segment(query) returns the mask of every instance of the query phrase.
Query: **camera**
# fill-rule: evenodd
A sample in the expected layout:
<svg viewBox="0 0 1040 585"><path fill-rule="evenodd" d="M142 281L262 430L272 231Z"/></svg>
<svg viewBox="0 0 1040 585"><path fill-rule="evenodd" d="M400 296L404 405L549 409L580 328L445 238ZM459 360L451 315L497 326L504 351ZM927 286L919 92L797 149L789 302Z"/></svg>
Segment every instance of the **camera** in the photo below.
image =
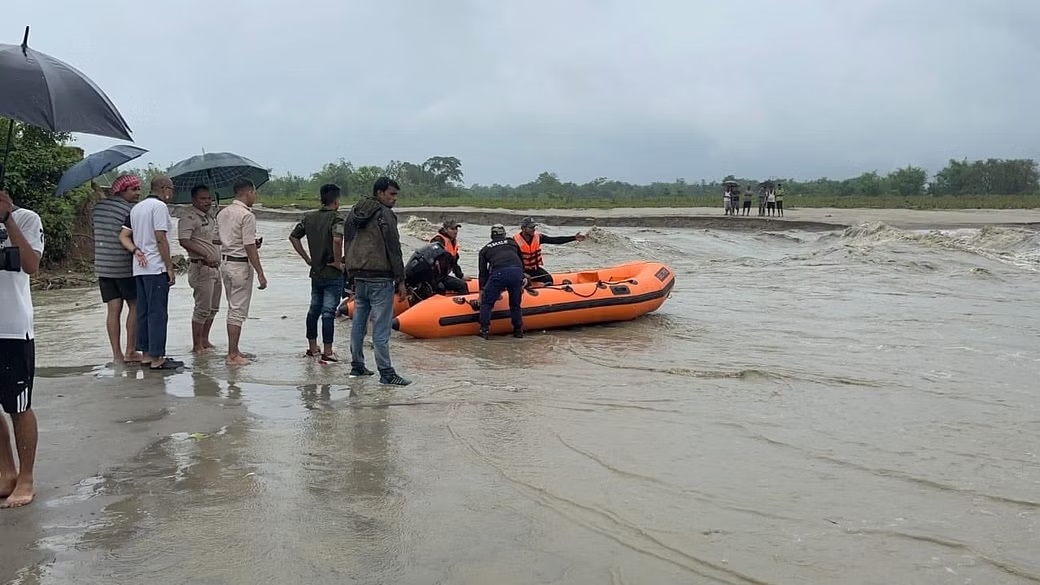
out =
<svg viewBox="0 0 1040 585"><path fill-rule="evenodd" d="M8 245L8 233L2 224L0 224L0 271L17 272L21 272L20 253L19 248Z"/></svg>

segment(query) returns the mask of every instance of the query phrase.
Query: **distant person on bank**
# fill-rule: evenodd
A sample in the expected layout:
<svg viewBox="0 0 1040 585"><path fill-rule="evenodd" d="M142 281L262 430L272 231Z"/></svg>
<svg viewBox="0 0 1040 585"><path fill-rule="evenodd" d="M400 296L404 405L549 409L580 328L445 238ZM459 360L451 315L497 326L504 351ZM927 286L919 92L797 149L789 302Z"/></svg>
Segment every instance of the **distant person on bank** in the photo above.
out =
<svg viewBox="0 0 1040 585"><path fill-rule="evenodd" d="M210 340L210 332L220 306L220 302L223 291L220 272L220 243L216 220L211 214L213 198L207 185L195 185L191 191L191 201L192 205L178 223L178 241L187 252L189 259L188 282L193 291L194 304L191 321L193 353L202 353L214 347Z"/></svg>
<svg viewBox="0 0 1040 585"><path fill-rule="evenodd" d="M333 350L336 311L344 288L343 238L344 234L344 221L339 212L341 188L334 184L321 185L319 195L322 208L306 213L293 229L289 237L292 246L310 268L309 273L311 281L309 309L305 321L305 332L308 343L307 356L317 357L324 365L340 361ZM317 341L319 316L322 324L322 337L323 347L319 350ZM303 247L302 238L307 238L307 249Z"/></svg>
<svg viewBox="0 0 1040 585"><path fill-rule="evenodd" d="M176 281L168 236L172 222L167 204L174 192L173 182L167 177L160 174L151 180L149 196L135 205L125 219L120 234L120 241L136 258L133 269L137 290L137 307L138 323L136 349L142 353L142 363L147 365L153 370L171 370L184 366L183 362L171 359L166 355L167 339L169 291Z"/></svg>
<svg viewBox="0 0 1040 585"><path fill-rule="evenodd" d="M371 376L375 374L366 368L363 347L370 316L373 324L372 337L376 363L380 376L380 384L407 385L412 382L397 373L392 364L389 349L395 291L402 300L407 298L406 278L397 217L392 209L396 204L400 187L398 183L386 177L381 177L374 182L372 194L354 205L346 219L344 240L346 245L345 264L347 276L353 283L355 307L351 332L351 377Z"/></svg>
<svg viewBox="0 0 1040 585"><path fill-rule="evenodd" d="M539 282L547 286L553 284L553 276L544 269L541 248L542 243L554 245L564 244L576 241L581 242L585 240L587 236L578 233L573 236L546 236L536 231L537 224L532 217L524 217L521 222L519 232L514 235L514 240L520 248L524 271L527 278L533 282Z"/></svg>
<svg viewBox="0 0 1040 585"><path fill-rule="evenodd" d="M44 251L44 232L40 216L33 211L15 206L7 192L0 190L0 296L3 300L3 307L0 311L0 408L11 417L18 462L16 467L11 437L4 415L0 413L0 510L29 505L34 499L34 468L38 439L38 427L32 404L35 371L34 314L29 277L38 271Z"/></svg>
<svg viewBox="0 0 1040 585"><path fill-rule="evenodd" d="M135 350L137 338L137 287L133 271L134 255L121 244L119 235L124 221L140 198L141 190L141 180L136 174L127 174L114 179L109 196L96 204L91 212L95 252L95 269L102 301L107 306L106 328L115 364L141 362L141 354ZM124 304L127 308L125 351L121 339L121 319Z"/></svg>
<svg viewBox="0 0 1040 585"><path fill-rule="evenodd" d="M258 290L267 289L267 280L258 253L260 242L256 235L256 219L252 209L257 197L255 185L250 180L242 179L233 184L234 200L217 214L217 227L222 249L221 275L228 305L227 315L228 351L225 363L234 366L243 366L249 363L249 356L241 351L240 343L243 326L248 317L253 289L254 276L259 281Z"/></svg>

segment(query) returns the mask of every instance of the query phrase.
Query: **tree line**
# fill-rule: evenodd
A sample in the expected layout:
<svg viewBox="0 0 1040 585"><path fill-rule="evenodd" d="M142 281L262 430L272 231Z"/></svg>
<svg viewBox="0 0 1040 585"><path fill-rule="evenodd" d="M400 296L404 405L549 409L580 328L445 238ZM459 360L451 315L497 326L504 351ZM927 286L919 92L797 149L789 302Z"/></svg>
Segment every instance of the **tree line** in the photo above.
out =
<svg viewBox="0 0 1040 585"><path fill-rule="evenodd" d="M465 185L462 161L454 156L434 156L421 163L391 160L386 166L356 165L342 158L305 177L293 174L275 175L259 190L269 197L315 199L321 184L337 183L353 198L369 193L375 179L385 174L397 180L411 197L447 203L465 204L467 200L547 200L580 205L582 200L620 203L663 198L680 204L685 199L722 195L722 181L731 179L756 188L759 179L728 176L718 180L689 182L683 179L639 185L602 177L583 183L561 181L554 172L543 172L531 181L518 185ZM873 171L843 180L825 178L802 180L765 177L783 184L787 197L840 196L855 197L949 195L1040 195L1040 171L1034 159L992 159L951 161L931 178L924 169L910 165L883 175ZM5 186L18 204L33 209L42 216L47 238L46 259L52 263L65 259L77 236L76 221L84 227L82 213L95 195L87 184L59 198L52 195L62 174L85 155L81 149L70 145L71 136L16 123L14 147L10 156ZM151 164L145 168L123 168L97 180L106 185L120 173L134 172L146 182L167 169ZM0 118L0 136L5 137L9 121Z"/></svg>
<svg viewBox="0 0 1040 585"><path fill-rule="evenodd" d="M392 160L387 166L357 166L343 159L327 164L309 177L293 175L275 176L260 189L266 194L282 197L311 197L323 183L331 182L347 187L349 194L365 194L377 176L386 175L397 179L405 190L432 198L464 198L468 196L486 200L497 198L635 199L661 197L678 198L716 195L722 193L722 181L735 180L756 190L760 178L725 176L718 180L690 182L680 178L670 182L656 182L640 185L602 177L583 183L562 181L554 172L542 172L534 180L518 185L463 185L462 161L450 156L436 156L420 164ZM950 160L947 166L930 178L926 170L911 165L883 175L875 171L844 179L821 178L809 180L769 177L772 181L782 183L788 196L846 196L850 197L946 195L1016 195L1040 193L1040 171L1037 161L1030 159L992 159L969 161Z"/></svg>
<svg viewBox="0 0 1040 585"><path fill-rule="evenodd" d="M461 159L450 156L434 156L419 164L393 160L385 166L369 165L358 166L342 158L305 177L291 173L275 175L259 189L263 195L285 198L313 198L322 184L334 183L344 187L350 196L360 196L368 192L376 178L385 175L397 180L408 193L430 199L500 199L627 200L662 198L678 199L721 195L723 181L734 180L755 190L761 179L729 175L713 181L688 182L681 177L670 182L637 184L600 177L584 183L562 181L554 172L542 172L534 180L518 185L465 185ZM890 196L1007 195L1040 194L1040 168L1034 159L990 159L972 161L951 159L945 167L931 177L925 169L912 165L883 174L873 171L845 179L822 178L806 180L768 176L768 180L783 184L787 196L866 197ZM164 171L159 167L151 166L145 169L130 170L147 179Z"/></svg>

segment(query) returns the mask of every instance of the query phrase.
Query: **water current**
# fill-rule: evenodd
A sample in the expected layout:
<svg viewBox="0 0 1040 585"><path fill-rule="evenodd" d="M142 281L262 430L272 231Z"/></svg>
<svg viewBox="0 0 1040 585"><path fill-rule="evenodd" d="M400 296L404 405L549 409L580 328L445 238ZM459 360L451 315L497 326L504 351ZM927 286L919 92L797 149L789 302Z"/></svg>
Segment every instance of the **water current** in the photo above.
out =
<svg viewBox="0 0 1040 585"><path fill-rule="evenodd" d="M646 257L668 263L678 274L674 293L658 312L628 323L532 333L526 338L414 340L395 332L390 347L398 370L416 383L400 390L346 378L347 366L323 366L302 357L308 291L307 268L286 243L290 223L261 221L269 289L255 292L242 348L258 355L253 365L230 372L219 357L189 356L190 290L183 275L171 294L170 354L188 359L189 370L167 376L111 368L97 290L37 292L38 361L43 376L81 369L83 382L113 377L217 408L241 406L246 414L223 427L157 437L145 451L83 482L84 497L111 497L102 514L59 541L36 543L55 552L46 564L20 573L20 583L892 583L1026 583L1040 581L1040 306L1040 238L1035 231L1004 227L912 233L873 223L830 232L596 228L586 243L545 247L550 271L598 267ZM465 225L462 231L463 266L471 275L488 227ZM413 220L402 226L409 251L435 231L427 221ZM349 320L337 328L339 353L348 354ZM214 340L223 347L222 311Z"/></svg>

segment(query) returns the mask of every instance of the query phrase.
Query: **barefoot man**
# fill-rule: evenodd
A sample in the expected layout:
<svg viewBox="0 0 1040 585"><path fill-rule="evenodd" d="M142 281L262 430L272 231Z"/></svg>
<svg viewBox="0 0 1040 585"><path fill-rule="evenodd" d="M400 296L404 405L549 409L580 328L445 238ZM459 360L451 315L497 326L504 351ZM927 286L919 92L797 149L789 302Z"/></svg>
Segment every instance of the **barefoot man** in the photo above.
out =
<svg viewBox="0 0 1040 585"><path fill-rule="evenodd" d="M24 506L32 502L35 494L33 473L37 444L37 420L31 408L35 365L33 314L29 275L37 272L44 249L44 237L41 219L34 211L15 207L6 191L0 191L0 298L4 299L0 317L0 407L11 417L18 462L16 468L10 435L4 415L0 414L0 509Z"/></svg>
<svg viewBox="0 0 1040 585"><path fill-rule="evenodd" d="M243 179L233 185L235 200L217 214L219 238L223 247L221 274L228 304L227 319L228 345L227 364L239 366L248 364L248 359L240 350L239 344L243 325L248 316L253 284L254 272L259 283L258 289L262 290L267 287L267 281L257 252L256 220L251 208L256 200L256 189L251 181Z"/></svg>
<svg viewBox="0 0 1040 585"><path fill-rule="evenodd" d="M192 206L178 222L178 237L180 245L188 252L190 264L188 272L188 282L193 291L194 305L191 323L194 353L202 353L214 347L209 340L210 331L219 308L222 289L220 270L219 242L216 221L209 213L212 206L212 196L207 186L197 185L191 189Z"/></svg>
<svg viewBox="0 0 1040 585"><path fill-rule="evenodd" d="M113 181L110 196L98 202L92 212L92 220L95 249L95 271L98 281L102 301L107 307L106 329L112 350L114 364L141 362L141 354L135 350L137 333L136 286L133 271L133 255L123 247L119 239L122 224L141 195L141 179L134 174L124 174ZM124 304L127 308L125 353L122 347L120 321Z"/></svg>

